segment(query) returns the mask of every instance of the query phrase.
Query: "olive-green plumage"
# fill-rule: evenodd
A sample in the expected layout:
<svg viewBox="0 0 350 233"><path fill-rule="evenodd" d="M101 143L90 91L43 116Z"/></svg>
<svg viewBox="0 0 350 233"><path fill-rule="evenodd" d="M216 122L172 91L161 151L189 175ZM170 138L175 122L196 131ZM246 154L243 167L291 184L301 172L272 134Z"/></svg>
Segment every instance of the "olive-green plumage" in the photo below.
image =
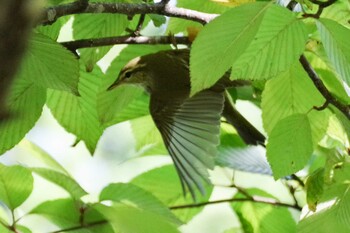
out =
<svg viewBox="0 0 350 233"><path fill-rule="evenodd" d="M150 104L150 112L155 123L161 134L168 151L172 158L180 178L184 190L189 190L193 198L195 198L195 188L197 188L203 193L205 192L203 182L209 182L207 168L212 169L214 166L214 157L216 153L216 147L219 143L220 125L221 114L235 127L242 138L247 144L254 144L263 143L265 139L263 135L258 131L244 118L239 113L232 105L226 97L225 92L226 87L232 86L232 82L225 76L218 81L213 87L202 91L190 97L189 49L183 49L181 50L171 50L163 51L135 58L127 63L127 64L121 71L116 81L112 84L108 90L110 90L122 84L134 84L143 86L149 92L151 97Z"/></svg>

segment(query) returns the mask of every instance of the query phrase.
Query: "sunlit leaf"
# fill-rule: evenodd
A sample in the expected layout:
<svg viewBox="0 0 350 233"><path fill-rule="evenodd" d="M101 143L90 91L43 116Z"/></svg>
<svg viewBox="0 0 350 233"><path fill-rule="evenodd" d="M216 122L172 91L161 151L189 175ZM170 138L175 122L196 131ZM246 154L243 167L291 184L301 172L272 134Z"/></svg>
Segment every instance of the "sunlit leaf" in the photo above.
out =
<svg viewBox="0 0 350 233"><path fill-rule="evenodd" d="M317 170L314 173L309 176L305 185L306 185L307 195L307 200L308 206L310 210L314 211L316 210L316 206L322 196L324 187L324 176L325 170L321 168Z"/></svg>
<svg viewBox="0 0 350 233"><path fill-rule="evenodd" d="M71 199L58 199L49 201L42 203L38 206L33 209L29 214L37 214L43 216L62 229L71 228L77 228L73 232L80 233L112 233L114 232L111 226L108 222L108 220L104 218L102 214L101 214L93 208L78 201Z"/></svg>
<svg viewBox="0 0 350 233"><path fill-rule="evenodd" d="M28 156L31 160L31 161L35 160L33 158L37 159L42 163L46 165L50 168L60 172L64 174L68 174L68 173L64 167L60 164L49 154L40 147L34 143L28 140L25 139L21 141L20 145L22 146L29 151Z"/></svg>
<svg viewBox="0 0 350 233"><path fill-rule="evenodd" d="M122 14L81 14L75 16L73 24L73 35L74 39L88 39L106 37L118 36L124 31L128 24L127 16ZM81 58L87 66L88 70L92 70L92 69L96 62L100 59L110 50L111 46L103 46L103 47L79 49Z"/></svg>
<svg viewBox="0 0 350 233"><path fill-rule="evenodd" d="M277 179L298 171L304 167L309 160L313 151L312 144L311 129L309 120L306 115L300 114L296 114L285 118L277 123L270 135L268 144L267 145L267 158L272 169L274 178Z"/></svg>
<svg viewBox="0 0 350 233"><path fill-rule="evenodd" d="M304 49L307 37L305 26L301 21L296 18L295 14L280 6L258 2L251 4L246 4L232 9L228 11L212 21L203 29L194 43L191 55L191 73L192 93L194 93L211 86L227 71L232 67L231 78L236 79L265 79L273 77L282 72L287 70L299 57Z"/></svg>
<svg viewBox="0 0 350 233"><path fill-rule="evenodd" d="M32 171L51 182L61 187L69 193L74 199L78 199L83 196L87 194L87 193L75 180L68 176L59 172L52 170L44 168L31 168Z"/></svg>
<svg viewBox="0 0 350 233"><path fill-rule="evenodd" d="M313 140L313 144L316 145L326 132L328 126L327 122L330 115L330 112L326 110L322 111L318 111L314 110L310 112L314 106L322 106L325 100L321 95L307 75L304 71L299 63L297 63L291 67L289 71L284 73L273 79L267 81L265 87L262 97L262 113L264 128L269 135L276 125L277 122L291 115L299 113L305 114L309 112L308 117L310 118Z"/></svg>
<svg viewBox="0 0 350 233"><path fill-rule="evenodd" d="M41 87L59 90L68 91L74 94L78 94L78 90L79 68L77 58L70 51L51 39L43 35L36 33L30 41L28 50L23 60L20 70L19 75Z"/></svg>
<svg viewBox="0 0 350 233"><path fill-rule="evenodd" d="M98 98L100 87L103 78L103 74L97 67L90 73L81 71L81 76L79 86L80 97L61 91L48 91L48 97L47 104L54 116L67 131L73 133L81 140L83 140L91 154L93 154L97 143L103 131L103 127L100 124L97 111L98 105Z"/></svg>
<svg viewBox="0 0 350 233"><path fill-rule="evenodd" d="M285 233L296 232L296 224L292 217L292 216L288 209L284 207L279 207L261 203L257 203L248 201L250 202L233 202L231 205L237 214L239 219L241 222L244 232L252 232ZM253 189L245 190L252 195L256 195L265 197L274 200L272 196L260 190ZM237 194L236 197L240 198L244 197L240 194Z"/></svg>
<svg viewBox="0 0 350 233"><path fill-rule="evenodd" d="M37 86L32 83L27 81L22 78L18 77L13 84L8 99L8 105L10 112L11 116L7 119L0 122L0 155L17 144L34 125L41 115L42 109L46 99L46 91L44 88Z"/></svg>
<svg viewBox="0 0 350 233"><path fill-rule="evenodd" d="M132 129L136 140L136 149L138 150L142 148L144 146L150 144L154 144L163 143L163 142L162 138L150 115L146 115L146 116L135 119L134 118L131 122Z"/></svg>
<svg viewBox="0 0 350 233"><path fill-rule="evenodd" d="M116 232L131 233L147 233L156 232L177 233L179 232L176 228L174 224L166 220L163 216L159 215L133 207L120 204L111 207L100 205L93 206L96 209L108 219L111 225L112 225Z"/></svg>
<svg viewBox="0 0 350 233"><path fill-rule="evenodd" d="M32 191L33 187L33 181L34 183L33 177L30 171L23 167L17 165L8 167L0 164L0 201L4 203L12 210L13 210L19 206L28 198Z"/></svg>
<svg viewBox="0 0 350 233"><path fill-rule="evenodd" d="M132 183L144 189L151 193L161 201L167 205L171 207L184 205L189 204L194 202L188 194L184 197L182 190L181 184L179 178L173 165L169 165L154 169L138 176L132 180ZM175 215L182 221L187 222L191 219L203 209L203 207L199 207L197 208L180 208L172 210ZM208 184L206 191L207 195L203 196L197 193L198 202L204 202L209 200L210 195L212 191L212 186Z"/></svg>
<svg viewBox="0 0 350 233"><path fill-rule="evenodd" d="M343 26L332 20L326 19L320 19L317 23L318 30L320 31L321 38L327 55L342 79L346 82L349 87L350 84L350 46L346 38L350 37L350 29L346 28Z"/></svg>
<svg viewBox="0 0 350 233"><path fill-rule="evenodd" d="M55 224L61 227L70 227L79 225L80 211L81 206L82 208L82 203L79 201L75 201L72 199L56 199L58 200L53 200L42 203L29 212L32 214L38 214L43 216L51 221Z"/></svg>
<svg viewBox="0 0 350 233"><path fill-rule="evenodd" d="M176 224L182 223L171 213L167 207L151 194L135 185L131 184L115 183L117 184L111 184L102 190L100 194L100 201L106 200L110 200L139 208L140 209L160 215L166 218L172 222Z"/></svg>

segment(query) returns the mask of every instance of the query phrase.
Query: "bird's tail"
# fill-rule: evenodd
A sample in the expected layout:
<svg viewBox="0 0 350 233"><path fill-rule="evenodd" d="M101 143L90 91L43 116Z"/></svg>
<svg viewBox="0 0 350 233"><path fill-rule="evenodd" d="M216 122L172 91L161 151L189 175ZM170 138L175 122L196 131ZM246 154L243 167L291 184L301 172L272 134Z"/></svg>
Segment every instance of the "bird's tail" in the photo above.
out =
<svg viewBox="0 0 350 233"><path fill-rule="evenodd" d="M224 105L223 116L226 118L227 122L234 126L240 136L246 144L254 145L258 145L259 144L264 146L265 140L265 136L259 131L246 119L236 110L227 93L225 93L225 101Z"/></svg>

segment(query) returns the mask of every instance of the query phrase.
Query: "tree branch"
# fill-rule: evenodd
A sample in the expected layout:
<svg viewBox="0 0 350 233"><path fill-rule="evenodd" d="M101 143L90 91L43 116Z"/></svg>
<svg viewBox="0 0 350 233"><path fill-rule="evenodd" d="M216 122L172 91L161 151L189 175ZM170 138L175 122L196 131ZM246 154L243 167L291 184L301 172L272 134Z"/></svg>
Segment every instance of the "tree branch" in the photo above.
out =
<svg viewBox="0 0 350 233"><path fill-rule="evenodd" d="M73 231L81 229L84 229L94 227L100 225L107 224L109 223L108 220L99 220L101 221L92 222L87 224L81 225L76 226L64 229L62 229L55 231L49 233L59 233Z"/></svg>
<svg viewBox="0 0 350 233"><path fill-rule="evenodd" d="M224 203L229 202L247 202L245 201L252 202L266 204L276 206L291 208L301 211L302 209L301 207L296 204L281 203L274 199L257 196L250 196L249 194L245 193L245 195L248 197L240 198L223 199L221 200L211 201L198 203L183 205L173 206L169 207L170 210L185 209L192 208L196 208L208 205ZM59 233L73 231L81 229L89 228L100 225L107 224L109 223L108 220L102 220L94 222L93 222L68 228L55 231L49 233ZM242 190L244 189L240 189L240 193ZM237 188L236 186L233 187Z"/></svg>
<svg viewBox="0 0 350 233"><path fill-rule="evenodd" d="M103 46L107 46L119 44L172 44L175 39L176 44L182 44L187 45L191 44L191 43L188 37L181 37L175 36L177 37L165 36L155 36L151 37L147 36L119 36L115 37L112 37L92 39L85 39L66 42L62 42L61 45L72 51L82 48L89 48Z"/></svg>
<svg viewBox="0 0 350 233"><path fill-rule="evenodd" d="M329 103L333 105L337 108L349 119L350 119L350 106L345 105L340 102L334 97L331 94L326 87L323 82L318 76L317 74L311 66L304 55L301 55L300 59L299 60L305 70L310 78L313 82L316 87L326 100Z"/></svg>
<svg viewBox="0 0 350 233"><path fill-rule="evenodd" d="M90 13L94 14L109 13L114 13L125 14L129 16L133 16L136 14L158 14L167 16L180 18L190 20L198 22L202 24L206 24L217 16L217 14L210 14L192 10L171 6L166 3L169 1L162 1L158 3L154 4L138 3L139 4L119 3L87 3L84 1L75 1L77 2L50 7L44 10L38 24L50 24L54 23L57 19L63 16L75 14Z"/></svg>
<svg viewBox="0 0 350 233"><path fill-rule="evenodd" d="M197 203L192 204L175 206L170 207L168 208L172 210L183 209L192 208L196 208L208 205L224 203L229 202L246 202L244 201L259 203L267 204L275 206L279 206L291 208L301 211L302 209L301 207L295 204L282 203L277 201L274 199L266 198L262 197L252 196L251 198L247 197L243 198L236 198L224 199L220 200Z"/></svg>
<svg viewBox="0 0 350 233"><path fill-rule="evenodd" d="M325 2L324 2L317 0L310 0L310 2L312 2L314 4L318 5L318 9L316 13L312 14L303 14L304 17L310 17L318 19L322 13L324 9L325 8L335 3L338 0L329 0Z"/></svg>

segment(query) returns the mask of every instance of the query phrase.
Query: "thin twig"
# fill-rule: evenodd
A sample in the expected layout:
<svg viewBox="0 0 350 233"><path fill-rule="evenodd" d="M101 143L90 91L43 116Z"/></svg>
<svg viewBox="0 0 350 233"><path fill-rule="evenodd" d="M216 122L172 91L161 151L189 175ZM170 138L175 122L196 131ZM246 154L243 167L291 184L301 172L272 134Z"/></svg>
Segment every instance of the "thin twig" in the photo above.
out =
<svg viewBox="0 0 350 233"><path fill-rule="evenodd" d="M324 1L314 0L310 0L310 2L319 6L325 8L331 5L337 1L338 0L330 0L323 2Z"/></svg>
<svg viewBox="0 0 350 233"><path fill-rule="evenodd" d="M136 4L122 3L88 3L86 7L86 5L82 5L80 1L76 2L50 7L44 10L38 24L51 24L55 22L59 17L75 14L92 13L90 14L113 13L117 13L126 15L131 16L138 14L156 14L185 19L194 21L203 24L207 23L219 15L215 14L210 14L188 9L180 8L175 6L171 6L162 2L152 4L140 3Z"/></svg>
<svg viewBox="0 0 350 233"><path fill-rule="evenodd" d="M94 227L100 225L107 224L110 222L107 220L99 220L101 221L92 222L87 224L75 226L73 227L62 229L55 231L49 232L52 233L59 233L73 231L81 229L84 229Z"/></svg>
<svg viewBox="0 0 350 233"><path fill-rule="evenodd" d="M134 37L142 35L140 33L143 26L143 25L145 18L145 14L141 14L137 25L134 31L132 32L132 36Z"/></svg>
<svg viewBox="0 0 350 233"><path fill-rule="evenodd" d="M319 91L328 102L333 105L337 108L349 119L350 119L350 106L345 105L340 102L334 97L332 95L328 90L321 79L318 76L304 55L301 55L300 59L299 60L303 67L314 84Z"/></svg>
<svg viewBox="0 0 350 233"><path fill-rule="evenodd" d="M61 45L72 51L82 48L88 48L104 46L109 46L119 44L148 44L152 45L161 44L171 44L175 38L177 44L182 44L186 45L191 44L190 40L186 37L182 37L182 36L171 38L168 36L156 36L152 37L146 36L118 36L116 37L99 38L93 39L85 39L66 42L62 42Z"/></svg>
<svg viewBox="0 0 350 233"><path fill-rule="evenodd" d="M324 110L325 109L329 106L329 102L327 99L324 104L321 106L313 106L313 109L320 111Z"/></svg>
<svg viewBox="0 0 350 233"><path fill-rule="evenodd" d="M237 189L238 192L242 194L248 198L253 199L253 196L248 193L244 188L237 186L234 184L233 184L229 187L232 187L236 189Z"/></svg>
<svg viewBox="0 0 350 233"><path fill-rule="evenodd" d="M317 0L311 0L309 1L317 5L318 5L318 9L316 13L311 14L307 13L303 14L303 17L310 17L318 19L321 15L324 9L325 8L331 5L337 1L338 0L331 0L324 2Z"/></svg>
<svg viewBox="0 0 350 233"><path fill-rule="evenodd" d="M199 203L189 204L185 205L181 205L169 207L169 209L173 210L182 209L193 208L197 208L208 205L224 203L229 202L251 202L267 204L275 206L279 206L291 208L301 211L302 208L298 205L285 203L279 202L273 199L253 196L252 198L233 198L220 200L203 202Z"/></svg>

